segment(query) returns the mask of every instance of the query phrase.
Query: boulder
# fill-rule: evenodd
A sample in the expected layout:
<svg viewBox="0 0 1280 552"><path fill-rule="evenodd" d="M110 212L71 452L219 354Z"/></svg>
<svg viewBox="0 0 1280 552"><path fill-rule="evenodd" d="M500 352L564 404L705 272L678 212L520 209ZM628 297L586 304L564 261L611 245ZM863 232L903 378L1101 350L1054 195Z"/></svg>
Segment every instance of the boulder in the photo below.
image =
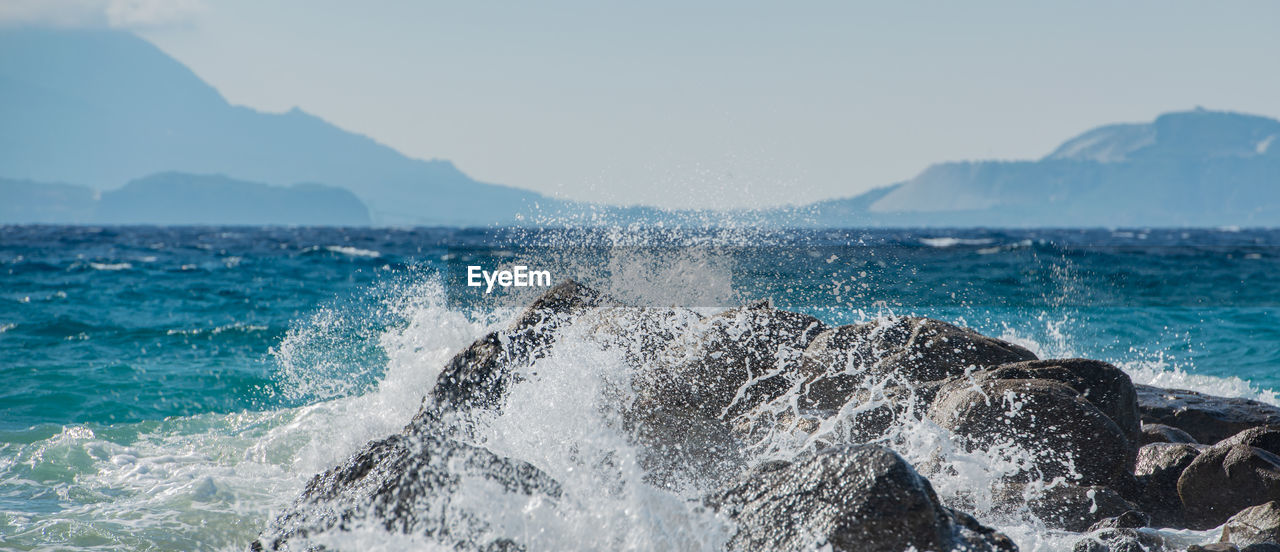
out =
<svg viewBox="0 0 1280 552"><path fill-rule="evenodd" d="M772 308L766 301L744 307L729 310L707 319L696 329L696 341L683 356L684 361L653 367L639 374L635 382L638 408L672 409L728 421L784 393L795 384L801 355L812 339L826 328L825 324L811 316Z"/></svg>
<svg viewBox="0 0 1280 552"><path fill-rule="evenodd" d="M1141 426L1141 435L1139 442L1139 446L1155 443L1174 443L1199 444L1193 437L1184 431L1174 427L1156 423L1143 423Z"/></svg>
<svg viewBox="0 0 1280 552"><path fill-rule="evenodd" d="M250 544L250 550L306 550L310 539L331 532L370 526L392 532L424 536L454 550L512 549L519 546L514 535L496 535L477 506L455 497L466 476L497 489L489 492L486 507L515 509L561 497L560 484L530 464L497 456L487 450L442 437L395 435L369 444L341 464L312 478L296 501ZM500 506L499 501L510 501L512 505Z"/></svg>
<svg viewBox="0 0 1280 552"><path fill-rule="evenodd" d="M557 330L577 316L591 309L609 306L620 306L618 302L584 285L568 280L553 287L527 307L510 328L484 336L453 357L444 368L430 394L431 401L423 407L449 410L475 408L499 408L508 387L517 376L516 369L533 361L544 354L547 347L557 338ZM431 412L421 412L416 419L428 418Z"/></svg>
<svg viewBox="0 0 1280 552"><path fill-rule="evenodd" d="M1227 543L1208 543L1210 544L1192 545L1187 548L1187 552L1239 552L1239 548L1233 544Z"/></svg>
<svg viewBox="0 0 1280 552"><path fill-rule="evenodd" d="M1139 485L1141 489L1138 502L1143 509L1151 515L1153 527L1185 527L1182 501L1178 494L1178 481L1182 472L1201 452L1195 445L1174 443L1151 443L1139 449L1135 470Z"/></svg>
<svg viewBox="0 0 1280 552"><path fill-rule="evenodd" d="M1074 358L1069 359L1034 360L1002 365L973 375L977 379L1036 379L1057 381L1070 387L1115 422L1136 447L1141 435L1140 421L1135 389L1128 375L1114 365L1096 360Z"/></svg>
<svg viewBox="0 0 1280 552"><path fill-rule="evenodd" d="M1104 529L1075 543L1072 552L1159 552L1170 550L1165 541L1158 533L1132 528L1120 528L1118 529Z"/></svg>
<svg viewBox="0 0 1280 552"><path fill-rule="evenodd" d="M1129 510L1118 516L1110 517L1100 520L1089 527L1087 531L1091 533L1107 529L1135 529L1147 527L1150 523L1150 517L1145 513L1135 510Z"/></svg>
<svg viewBox="0 0 1280 552"><path fill-rule="evenodd" d="M1026 502L1028 509L1048 527L1076 532L1083 532L1109 518L1116 518L1124 516L1131 511L1137 514L1138 506L1122 497L1118 492L1108 487L1096 486L1080 486L1067 483L1060 483L1043 491ZM1011 505L1017 501L1009 501Z"/></svg>
<svg viewBox="0 0 1280 552"><path fill-rule="evenodd" d="M1262 543L1249 545L1242 548L1230 543L1224 543L1220 542L1200 545L1192 545L1187 548L1185 552L1280 552L1280 545L1269 543Z"/></svg>
<svg viewBox="0 0 1280 552"><path fill-rule="evenodd" d="M1138 401L1143 422L1164 424L1183 430L1200 443L1212 444L1244 430L1265 425L1280 425L1280 408L1253 400L1221 397L1191 391L1136 385Z"/></svg>
<svg viewBox="0 0 1280 552"><path fill-rule="evenodd" d="M915 317L893 317L860 324L842 326L823 332L805 352L806 363L814 367L808 370L817 375L851 374L863 378L895 378L902 382L913 383L945 380L964 373L971 368L980 368L1035 359L1035 355L1025 348L938 320Z"/></svg>
<svg viewBox="0 0 1280 552"><path fill-rule="evenodd" d="M927 413L928 418L959 436L963 445L970 449L988 449L994 445L1015 444L1033 456L1032 467L1044 481L1059 476L1081 486L1106 486L1126 491L1134 486L1132 470L1137 451L1117 424L1072 388L1058 382L1038 379L1020 380L989 379L972 382L965 378L958 378L941 389Z"/></svg>
<svg viewBox="0 0 1280 552"><path fill-rule="evenodd" d="M946 379L972 368L1036 358L1023 348L940 321L922 318L896 317L823 330L810 340L798 365L788 362L784 370L748 385L735 402L748 408L735 408L728 412L739 439L746 443L762 443L783 434L803 440L803 435L840 413L840 423L831 437L820 442L821 446L870 442L881 437L906 410L923 411Z"/></svg>
<svg viewBox="0 0 1280 552"><path fill-rule="evenodd" d="M733 550L805 551L826 547L834 551L901 551L913 548L919 550L1017 550L1007 537L979 524L973 517L941 505L930 484L903 459L887 448L867 444L830 449L794 463L776 462L759 469L708 497L707 504L736 523L737 528L728 545Z"/></svg>
<svg viewBox="0 0 1280 552"><path fill-rule="evenodd" d="M741 446L726 423L720 420L668 409L632 411L627 417L625 429L639 447L639 461L648 482L659 487L675 490L682 490L690 486L700 489L710 489L718 487L740 474L745 467Z"/></svg>
<svg viewBox="0 0 1280 552"><path fill-rule="evenodd" d="M1259 448L1273 454L1280 455L1280 428L1273 426L1261 426L1242 431L1218 442L1214 446L1239 444Z"/></svg>
<svg viewBox="0 0 1280 552"><path fill-rule="evenodd" d="M1280 504L1276 500L1263 504L1244 509L1231 517L1223 526L1221 541L1231 543L1241 547L1258 544L1280 545Z"/></svg>
<svg viewBox="0 0 1280 552"><path fill-rule="evenodd" d="M1178 483L1178 493L1184 508L1187 526L1194 529L1208 529L1218 526L1240 510L1280 499L1280 457L1260 448L1224 441L1201 452L1181 473Z"/></svg>

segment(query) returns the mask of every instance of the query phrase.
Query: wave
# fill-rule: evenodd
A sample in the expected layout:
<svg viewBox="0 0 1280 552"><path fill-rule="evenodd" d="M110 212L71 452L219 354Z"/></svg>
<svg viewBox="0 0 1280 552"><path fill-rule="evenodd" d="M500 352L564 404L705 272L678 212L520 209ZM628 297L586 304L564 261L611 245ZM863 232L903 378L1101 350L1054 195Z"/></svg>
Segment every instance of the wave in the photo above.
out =
<svg viewBox="0 0 1280 552"><path fill-rule="evenodd" d="M382 253L375 250L363 249L349 246L332 245L324 247L327 251L338 253L352 257L375 258L380 257Z"/></svg>
<svg viewBox="0 0 1280 552"><path fill-rule="evenodd" d="M399 432L420 407L448 359L471 342L513 321L516 309L473 310L454 304L437 274L378 293L366 310L331 304L298 319L270 352L277 368L272 378L288 404L263 410L175 417L138 423L45 425L5 434L0 444L0 487L25 503L0 498L6 518L0 518L0 533L15 546L36 548L73 542L86 549L241 549L295 498L312 475L334 466L371 440ZM642 453L622 429L617 404L628 404L633 371L626 343L602 341L593 325L576 325L565 331L548 354L523 371L503 412L468 420L471 440L499 454L531 463L564 484L565 500L500 506L483 484L465 487L457 500L479 506L496 531L524 536L532 549L716 550L729 538L728 522L700 506L698 481L659 486L646 477ZM1067 550L1080 535L1051 530L1029 510L1003 511L983 488L1024 466L1035 451L966 452L939 426L919 417L906 420L882 439L913 463L926 467L943 502L966 509L1013 538L1025 550ZM677 260L652 250L631 250L598 263L601 288L638 304L655 295L675 303L724 305L751 295L740 287L740 268L719 258ZM1275 394L1240 378L1197 375L1164 361L1111 358L1137 382L1279 403ZM1075 321L1065 315L1039 318L1040 327L1005 328L1001 336L1046 357L1078 356ZM437 545L357 523L351 531L322 535L317 542L338 549L431 549ZM750 464L793 457L814 444L814 438L778 435L756 445ZM844 305L832 317L873 320L899 313ZM816 438L845 431L852 408L822 420ZM995 245L994 239L927 238L921 242L932 247ZM174 331L183 334L263 331L258 325L236 324ZM325 250L367 259L381 252L330 245ZM1208 533L1166 532L1174 542L1205 542ZM655 329L637 324L620 333L640 338ZM1029 492L1043 492L1054 482L1037 480ZM889 400L873 386L865 390L879 401Z"/></svg>
<svg viewBox="0 0 1280 552"><path fill-rule="evenodd" d="M967 238L945 237L937 237L933 238L921 238L920 242L925 245L938 248L944 248L953 247L959 245L988 245L994 243L995 240L990 238Z"/></svg>
<svg viewBox="0 0 1280 552"><path fill-rule="evenodd" d="M119 271L132 269L133 265L129 262L111 263L107 263L89 262L89 266L95 270L108 271Z"/></svg>

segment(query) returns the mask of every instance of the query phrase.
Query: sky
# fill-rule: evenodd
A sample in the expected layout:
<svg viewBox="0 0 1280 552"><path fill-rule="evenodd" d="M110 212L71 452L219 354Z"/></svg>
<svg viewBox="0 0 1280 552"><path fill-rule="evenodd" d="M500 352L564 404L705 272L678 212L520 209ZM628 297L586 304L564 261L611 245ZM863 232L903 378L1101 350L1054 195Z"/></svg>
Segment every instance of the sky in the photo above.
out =
<svg viewBox="0 0 1280 552"><path fill-rule="evenodd" d="M1039 158L1073 135L1105 123L1151 120L1160 113L1197 107L1280 116L1280 2L1094 1L1060 2L608 2L604 1L460 2L285 0L0 0L0 22L125 29L137 33L190 67L232 103L278 113L296 107L418 158L448 159L474 178L579 200L681 207L754 207L844 197L910 178L932 163L950 160Z"/></svg>

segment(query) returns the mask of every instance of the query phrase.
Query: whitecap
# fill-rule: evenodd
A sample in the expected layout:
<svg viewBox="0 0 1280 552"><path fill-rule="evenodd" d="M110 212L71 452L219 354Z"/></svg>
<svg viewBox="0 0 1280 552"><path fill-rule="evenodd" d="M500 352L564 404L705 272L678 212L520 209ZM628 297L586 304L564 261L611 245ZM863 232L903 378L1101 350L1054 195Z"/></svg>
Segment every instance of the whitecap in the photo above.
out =
<svg viewBox="0 0 1280 552"><path fill-rule="evenodd" d="M960 245L987 245L995 242L989 238L972 238L936 237L934 238L921 238L920 242L925 245L938 248L945 248Z"/></svg>
<svg viewBox="0 0 1280 552"><path fill-rule="evenodd" d="M324 248L329 251L355 257L374 258L382 256L381 255L380 251L364 249L348 246L331 245Z"/></svg>
<svg viewBox="0 0 1280 552"><path fill-rule="evenodd" d="M128 262L114 263L104 263L90 262L89 266L95 270L108 271L114 271L127 270L133 268L132 264Z"/></svg>

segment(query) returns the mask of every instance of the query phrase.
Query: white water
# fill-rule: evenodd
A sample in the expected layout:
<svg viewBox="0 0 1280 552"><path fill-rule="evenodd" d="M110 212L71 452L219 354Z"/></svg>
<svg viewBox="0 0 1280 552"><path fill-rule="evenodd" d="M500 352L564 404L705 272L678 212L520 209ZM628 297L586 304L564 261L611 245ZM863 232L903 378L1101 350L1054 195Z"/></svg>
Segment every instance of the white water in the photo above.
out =
<svg viewBox="0 0 1280 552"><path fill-rule="evenodd" d="M199 416L105 427L71 426L47 429L18 450L4 450L1 488L44 486L50 494L78 506L39 514L0 518L1 546L41 547L55 543L89 549L240 549L295 496L310 477L344 459L368 441L400 430L416 411L447 358L489 330L507 326L515 312L463 313L448 308L440 284L430 281L406 289L382 308L399 322L376 337L387 362L371 389L351 388L352 374L343 372L342 357L305 354L336 343L335 334L349 331L341 312L321 311L291 333L275 351L292 396L316 398L307 406L263 412ZM565 495L559 502L528 501L513 509L493 509L492 489L472 481L461 490L462 502L474 504L500 533L518 538L533 550L716 550L731 531L723 520L698 506L696 488L674 493L645 483L636 450L618 428L619 406L626 403L631 370L618 348L603 349L587 328L574 326L550 354L528 369L527 380L512 387L505 411L476 423L476 439L498 454L533 463L563 484ZM1006 474L1023 469L1033 453L1011 447L966 453L937 425L917 419L898 426L884 442L926 472L943 501L969 511L1012 537L1025 550L1068 550L1080 535L1050 530L1026 511L999 512L986 489ZM1214 378L1170 370L1156 360L1123 364L1135 381L1276 402L1274 394L1257 390L1242 380ZM413 536L392 536L373 528L323 536L322 541L342 549L393 550L436 546ZM631 293L644 293L643 282L666 289L685 274L706 275L705 267L676 266L663 270L616 267ZM1003 337L1027 346L1043 357L1072 356L1065 320L1045 321L1048 340L1034 341L1011 329ZM813 437L782 436L751 461L784 457L812 445ZM1211 533L1165 532L1170 537L1191 542L1212 539ZM817 435L839 434L841 418L825 419ZM715 296L733 293L726 284L706 287Z"/></svg>

